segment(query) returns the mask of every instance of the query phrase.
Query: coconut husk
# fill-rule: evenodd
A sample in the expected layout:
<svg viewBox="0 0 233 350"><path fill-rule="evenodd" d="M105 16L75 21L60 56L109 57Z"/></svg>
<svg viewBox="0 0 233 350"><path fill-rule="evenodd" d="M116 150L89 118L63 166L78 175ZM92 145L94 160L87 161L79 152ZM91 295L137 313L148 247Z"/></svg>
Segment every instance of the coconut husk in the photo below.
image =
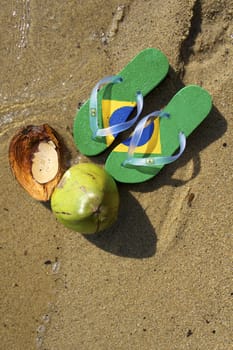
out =
<svg viewBox="0 0 233 350"><path fill-rule="evenodd" d="M63 141L56 131L47 124L37 126L29 125L20 129L11 140L9 148L9 160L12 171L15 177L22 187L34 198L40 201L48 201L50 198L54 189L57 185L66 169L66 150Z"/></svg>

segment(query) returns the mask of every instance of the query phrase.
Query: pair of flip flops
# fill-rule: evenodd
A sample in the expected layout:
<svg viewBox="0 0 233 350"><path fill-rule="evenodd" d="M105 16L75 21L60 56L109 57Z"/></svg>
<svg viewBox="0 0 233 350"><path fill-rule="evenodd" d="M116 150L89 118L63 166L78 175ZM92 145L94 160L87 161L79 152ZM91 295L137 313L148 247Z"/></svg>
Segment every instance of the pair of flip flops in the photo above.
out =
<svg viewBox="0 0 233 350"><path fill-rule="evenodd" d="M157 174L165 164L169 164L179 158L185 149L186 139L197 126L206 118L212 107L211 97L207 91L196 85L189 85L180 90L162 110L153 112L139 120L143 107L143 98L163 80L167 74L170 65L166 57L160 50L149 48L142 51L116 76L107 77L101 80L93 89L90 98L77 113L74 123L74 138L76 146L83 155L93 156L101 153L112 144L119 133L136 125L132 135L115 147L109 155L105 164L106 171L117 181L127 183L136 183L148 180ZM128 119L134 110L137 110L134 118ZM178 153L174 154L179 149Z"/></svg>

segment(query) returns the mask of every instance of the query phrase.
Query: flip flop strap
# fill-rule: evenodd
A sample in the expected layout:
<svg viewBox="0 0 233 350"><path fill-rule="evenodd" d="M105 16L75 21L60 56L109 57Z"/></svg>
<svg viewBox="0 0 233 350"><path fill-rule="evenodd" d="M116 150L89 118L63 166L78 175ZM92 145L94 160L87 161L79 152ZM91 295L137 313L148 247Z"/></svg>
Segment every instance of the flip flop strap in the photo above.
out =
<svg viewBox="0 0 233 350"><path fill-rule="evenodd" d="M110 76L104 78L97 83L93 89L91 94L90 101L89 117L90 121L90 125L92 132L93 138L97 137L101 137L109 135L117 134L128 129L136 122L138 118L141 113L143 106L143 96L140 91L136 93L137 108L137 112L136 116L132 119L128 121L113 125L109 127L105 128L99 128L98 123L98 102L97 95L99 90L102 85L107 84L113 84L122 82L124 80L118 76Z"/></svg>
<svg viewBox="0 0 233 350"><path fill-rule="evenodd" d="M140 140L143 131L148 120L150 119L154 120L157 117L169 117L169 114L161 111L155 111L145 117L140 121L136 127L131 140L129 147L128 154L128 158L124 161L122 165L126 167L129 166L133 166L138 167L136 166L156 167L168 164L173 162L179 158L183 152L185 148L186 144L186 138L183 132L179 132L179 138L180 150L178 154L171 156L160 156L156 157L138 158L134 157L134 152Z"/></svg>

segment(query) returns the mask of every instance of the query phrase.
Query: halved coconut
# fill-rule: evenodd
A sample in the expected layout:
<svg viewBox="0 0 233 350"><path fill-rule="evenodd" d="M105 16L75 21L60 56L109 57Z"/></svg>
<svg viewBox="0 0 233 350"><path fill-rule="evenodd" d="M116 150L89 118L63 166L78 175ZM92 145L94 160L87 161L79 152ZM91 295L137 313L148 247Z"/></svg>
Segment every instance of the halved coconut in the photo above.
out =
<svg viewBox="0 0 233 350"><path fill-rule="evenodd" d="M42 124L44 125L36 126L30 125L24 128L21 128L11 140L9 148L9 159L12 170L17 180L32 197L43 202L49 200L54 189L60 180L67 167L66 164L66 152L65 147L61 139L55 130L51 128L48 124Z"/></svg>

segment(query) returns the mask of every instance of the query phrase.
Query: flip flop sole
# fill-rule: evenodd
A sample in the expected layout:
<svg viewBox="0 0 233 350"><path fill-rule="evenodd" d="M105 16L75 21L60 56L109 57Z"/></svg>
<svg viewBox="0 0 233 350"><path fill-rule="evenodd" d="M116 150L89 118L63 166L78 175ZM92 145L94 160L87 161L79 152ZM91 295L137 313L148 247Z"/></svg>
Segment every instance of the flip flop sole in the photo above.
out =
<svg viewBox="0 0 233 350"><path fill-rule="evenodd" d="M118 84L108 85L102 88L98 93L99 127L108 127L110 123L110 117L114 111L123 106L127 107L124 112L124 119L127 119L136 105L136 92L140 90L144 97L165 78L169 68L169 64L166 56L159 50L153 48L149 48L142 51L131 61L123 69L118 75L123 78L123 82ZM88 156L96 155L104 151L111 143L114 139L114 136L106 137L102 137L98 139L93 139L89 123L89 99L80 109L77 113L74 122L73 132L75 144L80 152Z"/></svg>
<svg viewBox="0 0 233 350"><path fill-rule="evenodd" d="M162 111L169 113L171 117L167 118L155 119L150 137L148 137L145 143L135 149L135 157L144 158L142 157L168 156L172 155L179 147L179 142L178 135L181 130L187 138L195 128L206 118L210 111L212 106L212 99L208 92L199 86L194 85L190 85L180 90ZM153 167L144 167L146 166L129 168L121 166L123 162L127 157L128 147L129 141L127 141L118 145L110 154L106 161L105 168L112 177L114 177L116 181L127 183L137 183L146 181L155 176L164 166Z"/></svg>

